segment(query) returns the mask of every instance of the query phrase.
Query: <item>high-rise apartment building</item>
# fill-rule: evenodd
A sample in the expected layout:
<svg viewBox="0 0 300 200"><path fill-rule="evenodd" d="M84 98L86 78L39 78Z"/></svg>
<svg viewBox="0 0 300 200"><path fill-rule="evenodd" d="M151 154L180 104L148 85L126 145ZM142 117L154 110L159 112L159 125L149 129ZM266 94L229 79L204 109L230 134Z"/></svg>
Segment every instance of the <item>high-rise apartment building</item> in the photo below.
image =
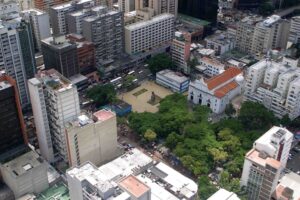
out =
<svg viewBox="0 0 300 200"><path fill-rule="evenodd" d="M149 0L148 3L148 7L154 9L154 14L157 15L165 13L169 13L175 15L173 16L177 16L178 8L178 0L159 0L161 1L155 0Z"/></svg>
<svg viewBox="0 0 300 200"><path fill-rule="evenodd" d="M72 43L65 38L65 36L61 36L55 37L56 36L48 38L42 40L41 44L44 61L45 67L45 69L49 69L54 68L64 76L68 78L77 74L80 72L78 64L77 49L76 43Z"/></svg>
<svg viewBox="0 0 300 200"><path fill-rule="evenodd" d="M241 181L241 186L245 186L248 196L248 200L267 200L271 199L271 196L275 190L278 183L279 178L280 174L286 165L287 160L288 156L291 146L293 138L293 134L284 128L278 127L273 127L254 142L253 149L246 154Z"/></svg>
<svg viewBox="0 0 300 200"><path fill-rule="evenodd" d="M21 105L19 98L17 86L16 81L11 77L6 74L2 71L0 74L0 160L1 160L8 156L13 151L19 147L27 144L28 140L25 128Z"/></svg>
<svg viewBox="0 0 300 200"><path fill-rule="evenodd" d="M97 15L91 16L84 19L83 24L83 35L88 41L93 42L95 46L95 50L96 66L101 67L111 63L119 56L124 52L124 22L123 13L119 11L114 11L105 9L101 9Z"/></svg>
<svg viewBox="0 0 300 200"><path fill-rule="evenodd" d="M95 1L91 0L81 0L79 1L71 1L67 3L63 4L57 4L57 5L50 8L49 12L51 24L52 25L53 35L58 35L65 34L69 33L68 28L67 19L67 15L73 12L78 11L83 9L87 9L92 7L95 6Z"/></svg>
<svg viewBox="0 0 300 200"><path fill-rule="evenodd" d="M125 13L127 13L135 10L135 0L118 0L118 2L119 10Z"/></svg>
<svg viewBox="0 0 300 200"><path fill-rule="evenodd" d="M23 108L29 105L29 98L26 80L26 72L22 55L22 51L18 31L14 28L16 24L12 24L2 21L2 26L0 26L0 36L1 34L0 43L1 44L0 51L0 70L3 70L11 77L16 80L18 90L19 90L20 101Z"/></svg>
<svg viewBox="0 0 300 200"><path fill-rule="evenodd" d="M285 49L287 44L288 37L289 31L289 22L286 20L280 18L282 17L275 15L271 15L273 16L269 17L263 21L256 24L254 31L252 43L251 52L252 54L261 53L266 53L270 50L275 49Z"/></svg>
<svg viewBox="0 0 300 200"><path fill-rule="evenodd" d="M80 114L79 99L76 86L72 85L70 81L55 70L51 69L49 70L40 72L35 78L29 80L30 96L33 102L32 106L37 132L38 141L40 146L40 150L42 155L51 162L53 158L53 151L55 156L57 155L65 160L65 162L68 162L67 145L66 141L65 128L68 122L73 120Z"/></svg>
<svg viewBox="0 0 300 200"><path fill-rule="evenodd" d="M107 9L105 6L96 6L89 9L84 9L80 10L67 14L67 19L66 17L68 28L68 32L71 33L82 34L83 32L83 20L87 17L96 15L99 13L101 13Z"/></svg>
<svg viewBox="0 0 300 200"><path fill-rule="evenodd" d="M300 69L296 66L292 66L266 59L259 62L253 65L248 69L244 93L245 99L251 101L258 102L262 104L268 109L272 111L276 116L281 117L288 115L292 120L300 115Z"/></svg>
<svg viewBox="0 0 300 200"><path fill-rule="evenodd" d="M275 49L285 49L287 44L289 29L289 22L276 15L273 15L264 20L260 17L254 16L246 17L238 24L236 38L236 47L240 50L247 53L255 54L266 53L270 50Z"/></svg>
<svg viewBox="0 0 300 200"><path fill-rule="evenodd" d="M175 38L173 39L171 48L172 60L174 63L178 68L178 69L186 74L187 74L191 71L188 68L187 60L188 61L190 57L191 40L191 37L187 36L186 38L184 35L185 33L186 35L189 33L175 32Z"/></svg>
<svg viewBox="0 0 300 200"><path fill-rule="evenodd" d="M28 10L22 11L22 16L25 20L31 24L31 26L33 34L33 38L35 49L35 51L41 51L41 40L42 40L51 36L50 30L49 17L48 13L35 9L32 9Z"/></svg>
<svg viewBox="0 0 300 200"><path fill-rule="evenodd" d="M290 29L289 38L289 42L292 42L290 43L296 44L300 42L300 16L296 16L291 19Z"/></svg>
<svg viewBox="0 0 300 200"><path fill-rule="evenodd" d="M129 54L135 54L144 52L159 46L167 43L171 43L174 36L174 32L175 20L174 15L166 13L154 17L147 21L143 21L128 25L125 28L125 51Z"/></svg>
<svg viewBox="0 0 300 200"><path fill-rule="evenodd" d="M117 133L116 114L109 110L101 110L96 112L91 116L86 115L84 114L79 116L76 120L69 122L66 126L66 134L68 150L69 162L69 166L73 166L80 165L88 160L98 166L112 160L113 159L118 156L117 141Z"/></svg>
<svg viewBox="0 0 300 200"><path fill-rule="evenodd" d="M178 11L180 14L184 14L189 16L205 20L211 22L212 24L216 24L217 23L218 5L218 0L178 0Z"/></svg>

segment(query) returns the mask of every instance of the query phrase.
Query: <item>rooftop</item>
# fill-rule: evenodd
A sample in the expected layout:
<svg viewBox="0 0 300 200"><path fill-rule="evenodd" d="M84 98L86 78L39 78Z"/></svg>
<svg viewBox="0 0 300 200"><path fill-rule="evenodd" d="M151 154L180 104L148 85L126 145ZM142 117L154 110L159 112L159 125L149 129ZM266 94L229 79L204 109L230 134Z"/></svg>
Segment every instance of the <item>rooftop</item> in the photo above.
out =
<svg viewBox="0 0 300 200"><path fill-rule="evenodd" d="M30 151L8 162L3 164L3 167L14 176L20 176L27 173L28 171L41 165L44 161L37 153L33 151Z"/></svg>
<svg viewBox="0 0 300 200"><path fill-rule="evenodd" d="M240 200L236 194L232 192L230 192L222 188L220 189L210 197L206 200L222 200L220 199L225 200Z"/></svg>
<svg viewBox="0 0 300 200"><path fill-rule="evenodd" d="M252 149L246 154L246 158L251 161L261 166L265 167L266 165L267 164L271 166L276 169L279 169L281 167L281 163L278 161L272 158L268 157L261 152L258 151L254 149Z"/></svg>
<svg viewBox="0 0 300 200"><path fill-rule="evenodd" d="M48 188L48 189L37 195L36 200L50 200L54 199L65 200L70 200L70 198L68 188L64 183L60 182L59 182L54 185Z"/></svg>
<svg viewBox="0 0 300 200"><path fill-rule="evenodd" d="M103 110L98 111L93 114L93 115L97 120L102 122L112 118L115 116L115 113L110 110L103 109Z"/></svg>
<svg viewBox="0 0 300 200"><path fill-rule="evenodd" d="M202 62L207 63L215 67L217 67L223 69L224 69L225 65L218 61L218 60L208 57L203 57L201 60Z"/></svg>
<svg viewBox="0 0 300 200"><path fill-rule="evenodd" d="M228 83L214 91L214 95L218 98L222 98L223 97L228 93L238 87L238 85L236 81L232 81Z"/></svg>
<svg viewBox="0 0 300 200"><path fill-rule="evenodd" d="M146 21L142 21L135 23L125 26L125 29L129 30L133 30L141 28L147 27L152 24L154 24L163 20L170 19L170 18L174 18L174 15L166 13L160 15L158 15L149 20Z"/></svg>
<svg viewBox="0 0 300 200"><path fill-rule="evenodd" d="M73 86L70 81L54 69L48 69L50 70L39 71L36 76L38 80L39 80L45 84L45 85L53 90L60 91L58 92L64 91L73 87ZM37 80L33 81L37 83Z"/></svg>
<svg viewBox="0 0 300 200"><path fill-rule="evenodd" d="M163 76L168 79L176 82L180 84L181 83L183 83L189 80L189 78L188 78L182 74L177 72L171 71L173 70L165 69L167 70L163 70L159 72L156 73L158 74L162 76Z"/></svg>
<svg viewBox="0 0 300 200"><path fill-rule="evenodd" d="M206 26L212 24L208 21L204 20L188 16L189 15L178 14L178 17L181 21L191 23L202 26Z"/></svg>
<svg viewBox="0 0 300 200"><path fill-rule="evenodd" d="M12 86L8 81L0 81L0 91L8 88Z"/></svg>
<svg viewBox="0 0 300 200"><path fill-rule="evenodd" d="M141 197L144 194L148 192L149 192L150 188L138 179L132 175L130 175L119 182L119 185L123 188L128 192L137 198Z"/></svg>
<svg viewBox="0 0 300 200"><path fill-rule="evenodd" d="M279 181L279 183L273 195L274 196L278 199L283 196L287 197L286 196L286 190L288 189L291 191L293 191L291 197L288 199L293 200L299 200L300 198L300 189L299 191L300 185L300 177L298 174L291 172L289 173L284 175Z"/></svg>
<svg viewBox="0 0 300 200"><path fill-rule="evenodd" d="M239 69L234 67L230 67L222 73L212 78L207 80L206 83L208 87L209 90L211 90L228 81L240 74L242 73L242 70Z"/></svg>

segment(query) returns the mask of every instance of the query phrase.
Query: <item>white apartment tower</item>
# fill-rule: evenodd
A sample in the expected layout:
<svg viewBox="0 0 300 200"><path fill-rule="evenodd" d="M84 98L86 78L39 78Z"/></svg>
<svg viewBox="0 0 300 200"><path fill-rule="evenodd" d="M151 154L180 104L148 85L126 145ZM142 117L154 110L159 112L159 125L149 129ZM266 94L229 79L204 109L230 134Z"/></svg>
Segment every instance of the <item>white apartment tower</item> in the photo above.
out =
<svg viewBox="0 0 300 200"><path fill-rule="evenodd" d="M32 27L33 32L34 36L34 40L36 47L38 51L41 51L41 40L42 40L51 36L50 30L49 17L48 13L35 9L32 9L23 11L22 10L22 14L25 19L29 21Z"/></svg>
<svg viewBox="0 0 300 200"><path fill-rule="evenodd" d="M300 42L300 16L296 16L291 19L290 31L289 36L289 42L294 43L292 44L296 44Z"/></svg>
<svg viewBox="0 0 300 200"><path fill-rule="evenodd" d="M52 69L38 73L36 78L29 80L30 90L30 96L34 103L32 105L35 123L37 126L37 134L39 142L41 154L51 162L53 158L53 151L54 153L54 158L57 155L64 159L68 163L67 147L65 131L65 127L68 122L73 120L80 114L79 99L76 86L72 85L70 81L53 69ZM44 114L47 113L47 116Z"/></svg>
<svg viewBox="0 0 300 200"><path fill-rule="evenodd" d="M258 102L262 104L267 108L273 112L276 116L281 117L288 114L291 119L294 119L300 115L300 69L295 66L290 66L283 63L275 62L271 60L267 59L259 62L253 65L248 69L245 88L245 99L251 101Z"/></svg>
<svg viewBox="0 0 300 200"><path fill-rule="evenodd" d="M280 173L285 168L293 139L293 134L284 128L274 126L258 139L257 139L253 145L253 149L246 154L241 181L241 186L245 186L247 191L249 200L269 200L272 194L275 190L278 183Z"/></svg>
<svg viewBox="0 0 300 200"><path fill-rule="evenodd" d="M74 166L83 164L85 162L89 161L98 166L112 160L118 155L117 142L117 126L116 117L115 113L109 110L101 110L96 112L91 116L83 114L79 116L76 120L69 122L66 126L66 136L67 140L69 161L69 166Z"/></svg>
<svg viewBox="0 0 300 200"><path fill-rule="evenodd" d="M175 20L174 15L166 13L154 17L147 21L143 21L132 24L125 26L125 51L129 54L134 54L143 52L159 46L165 44L170 43L174 37L174 26Z"/></svg>

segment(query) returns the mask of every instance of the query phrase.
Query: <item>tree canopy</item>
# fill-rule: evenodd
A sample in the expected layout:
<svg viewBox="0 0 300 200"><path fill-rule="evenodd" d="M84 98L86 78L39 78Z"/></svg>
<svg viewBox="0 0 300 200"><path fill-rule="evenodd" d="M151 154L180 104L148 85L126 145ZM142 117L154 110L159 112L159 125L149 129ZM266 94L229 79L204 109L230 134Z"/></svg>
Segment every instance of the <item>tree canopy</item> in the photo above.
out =
<svg viewBox="0 0 300 200"><path fill-rule="evenodd" d="M103 106L111 103L115 101L116 99L116 92L113 85L109 84L105 85L99 85L95 86L87 91L87 97L91 99L95 102L97 106Z"/></svg>
<svg viewBox="0 0 300 200"><path fill-rule="evenodd" d="M151 73L155 75L158 72L165 69L174 69L174 65L171 58L168 54L164 53L162 53L154 56L147 61L147 64L149 64L149 68L151 72Z"/></svg>

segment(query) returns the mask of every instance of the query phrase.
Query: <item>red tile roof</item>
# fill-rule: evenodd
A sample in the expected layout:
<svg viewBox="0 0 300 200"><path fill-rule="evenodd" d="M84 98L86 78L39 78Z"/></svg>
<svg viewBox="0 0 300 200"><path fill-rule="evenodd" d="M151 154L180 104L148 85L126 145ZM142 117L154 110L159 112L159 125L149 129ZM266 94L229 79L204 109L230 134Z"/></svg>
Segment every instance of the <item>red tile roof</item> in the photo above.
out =
<svg viewBox="0 0 300 200"><path fill-rule="evenodd" d="M239 69L234 67L230 67L221 74L218 75L207 80L206 83L209 90L211 90L215 88L224 83L233 78L239 74L242 73L242 70Z"/></svg>
<svg viewBox="0 0 300 200"><path fill-rule="evenodd" d="M228 93L239 86L238 85L235 81L233 81L221 87L214 92L214 94L217 98L221 98L225 96Z"/></svg>

